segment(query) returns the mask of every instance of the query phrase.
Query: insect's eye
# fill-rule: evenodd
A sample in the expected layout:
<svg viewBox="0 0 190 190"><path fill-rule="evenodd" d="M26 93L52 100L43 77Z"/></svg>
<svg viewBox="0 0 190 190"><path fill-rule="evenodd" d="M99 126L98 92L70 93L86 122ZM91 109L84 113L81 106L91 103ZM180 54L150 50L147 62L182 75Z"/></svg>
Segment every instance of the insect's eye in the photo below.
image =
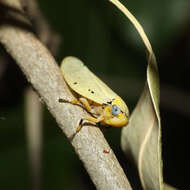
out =
<svg viewBox="0 0 190 190"><path fill-rule="evenodd" d="M113 105L112 108L112 113L113 115L117 115L121 112L120 108L116 105Z"/></svg>

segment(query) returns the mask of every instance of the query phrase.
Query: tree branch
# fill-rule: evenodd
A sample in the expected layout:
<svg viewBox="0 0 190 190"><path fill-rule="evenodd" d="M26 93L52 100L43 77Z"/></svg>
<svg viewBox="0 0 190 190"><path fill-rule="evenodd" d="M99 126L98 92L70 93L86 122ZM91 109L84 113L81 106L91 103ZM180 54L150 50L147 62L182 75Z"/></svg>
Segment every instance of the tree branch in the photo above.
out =
<svg viewBox="0 0 190 190"><path fill-rule="evenodd" d="M101 131L97 127L87 126L83 127L80 132L76 134L76 127L81 118L85 115L84 111L79 107L68 104L61 104L57 101L60 97L69 100L74 100L72 95L64 81L59 68L54 59L50 53L35 36L30 30L30 25L25 17L19 1L5 0L1 0L0 5L1 14L1 16L5 16L1 18L0 33L0 41L4 46L9 54L12 56L23 72L30 83L31 83L43 102L45 102L49 110L56 120L59 126L68 138L73 146L76 152L83 163L97 189L109 190L118 189L116 190L123 189L131 190L129 183L113 152L106 141ZM109 153L104 153L104 150L109 150Z"/></svg>

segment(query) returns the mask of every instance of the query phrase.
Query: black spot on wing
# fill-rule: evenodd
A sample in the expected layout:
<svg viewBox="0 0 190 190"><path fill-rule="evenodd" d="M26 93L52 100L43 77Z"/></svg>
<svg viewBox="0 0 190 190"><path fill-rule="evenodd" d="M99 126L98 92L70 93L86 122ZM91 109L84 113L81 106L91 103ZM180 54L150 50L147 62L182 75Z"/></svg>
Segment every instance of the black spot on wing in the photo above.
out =
<svg viewBox="0 0 190 190"><path fill-rule="evenodd" d="M107 102L107 104L112 104L112 103L115 99L115 98Z"/></svg>
<svg viewBox="0 0 190 190"><path fill-rule="evenodd" d="M75 85L78 83L76 82L72 83Z"/></svg>
<svg viewBox="0 0 190 190"><path fill-rule="evenodd" d="M112 101L108 101L107 104L112 104Z"/></svg>
<svg viewBox="0 0 190 190"><path fill-rule="evenodd" d="M95 94L93 93L95 92L90 89L88 89L89 92L93 94Z"/></svg>

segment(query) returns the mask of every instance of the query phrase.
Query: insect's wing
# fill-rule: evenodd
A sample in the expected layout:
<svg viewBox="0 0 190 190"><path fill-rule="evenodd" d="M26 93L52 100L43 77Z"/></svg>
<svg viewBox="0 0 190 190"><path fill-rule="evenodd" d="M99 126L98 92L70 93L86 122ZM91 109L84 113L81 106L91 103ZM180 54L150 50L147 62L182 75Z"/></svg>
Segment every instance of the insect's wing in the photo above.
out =
<svg viewBox="0 0 190 190"><path fill-rule="evenodd" d="M63 60L61 64L61 68L64 78L68 84L71 88L73 90L79 94L97 103L102 104L106 103L114 99L117 95L103 82L88 69L78 58L72 57L68 57Z"/></svg>

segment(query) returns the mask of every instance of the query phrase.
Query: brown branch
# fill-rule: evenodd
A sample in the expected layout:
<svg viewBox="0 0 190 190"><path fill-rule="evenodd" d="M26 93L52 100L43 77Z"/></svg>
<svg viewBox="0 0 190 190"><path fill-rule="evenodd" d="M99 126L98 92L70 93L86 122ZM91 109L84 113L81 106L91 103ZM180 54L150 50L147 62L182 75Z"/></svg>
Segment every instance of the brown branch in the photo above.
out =
<svg viewBox="0 0 190 190"><path fill-rule="evenodd" d="M83 127L81 131L76 134L76 127L81 118L84 117L84 111L79 107L68 104L60 104L57 99L62 98L70 100L74 98L68 88L64 81L59 68L54 59L46 48L36 38L33 33L29 32L30 28L21 8L19 1L5 0L1 0L0 4L5 10L1 12L1 17L3 14L7 22L1 22L0 29L0 41L4 46L9 54L13 57L25 75L28 80L33 86L43 102L45 102L49 110L56 120L60 128L61 128L72 144L76 152L83 163L97 189L109 190L116 189L124 189L131 190L129 183L113 152L106 141L101 131L97 127L87 126ZM105 153L105 150L109 150L109 153Z"/></svg>

